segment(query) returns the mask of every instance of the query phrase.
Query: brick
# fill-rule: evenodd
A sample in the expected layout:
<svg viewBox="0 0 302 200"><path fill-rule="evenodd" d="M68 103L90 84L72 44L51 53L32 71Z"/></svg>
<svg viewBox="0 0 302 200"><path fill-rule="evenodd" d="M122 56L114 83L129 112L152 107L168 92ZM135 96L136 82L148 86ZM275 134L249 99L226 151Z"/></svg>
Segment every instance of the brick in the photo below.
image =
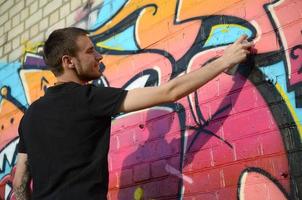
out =
<svg viewBox="0 0 302 200"><path fill-rule="evenodd" d="M248 136L255 132L255 128L257 124L251 122L254 120L252 116L252 112L244 112L244 113L236 115L237 116L227 118L224 122L223 125L224 138L229 141L229 142L239 138L247 137ZM261 119L260 117L259 121ZM263 122L266 123L268 122Z"/></svg>
<svg viewBox="0 0 302 200"><path fill-rule="evenodd" d="M0 58L3 54L3 46L0 45Z"/></svg>
<svg viewBox="0 0 302 200"><path fill-rule="evenodd" d="M292 2L286 5L283 5L276 8L275 11L278 18L278 21L282 23L280 23L281 26L285 26L296 21L296 20L301 19L301 16L299 12L300 9L297 9L296 6L297 6L295 2L293 0ZM289 12L290 10L290 14L288 14Z"/></svg>
<svg viewBox="0 0 302 200"><path fill-rule="evenodd" d="M215 166L218 166L222 164L231 163L235 160L235 150L230 148L223 145L224 146L215 147L212 149L213 155L213 162Z"/></svg>
<svg viewBox="0 0 302 200"><path fill-rule="evenodd" d="M20 14L19 14L15 16L14 15L12 22L12 27L14 27L20 23Z"/></svg>
<svg viewBox="0 0 302 200"><path fill-rule="evenodd" d="M246 159L250 158L254 158L261 155L261 147L259 143L259 136L255 135L257 136L250 137L243 139L237 140L239 141L234 142L234 149L236 153L235 155L235 159L238 160Z"/></svg>
<svg viewBox="0 0 302 200"><path fill-rule="evenodd" d="M4 34L0 36L0 46L3 46L7 41L7 34Z"/></svg>
<svg viewBox="0 0 302 200"><path fill-rule="evenodd" d="M261 146L262 152L265 155L270 154L274 154L283 152L284 153L285 151L282 137L279 131L274 131L265 134L261 134L258 139ZM273 144L275 145L270 145Z"/></svg>
<svg viewBox="0 0 302 200"><path fill-rule="evenodd" d="M150 177L150 166L147 162L147 164L142 164L134 166L133 179L136 183L137 182L149 179Z"/></svg>
<svg viewBox="0 0 302 200"><path fill-rule="evenodd" d="M1 25L8 21L9 16L8 13L8 12L5 13L0 16L0 26L3 26Z"/></svg>
<svg viewBox="0 0 302 200"><path fill-rule="evenodd" d="M1 57L0 58L1 62L5 63L6 62L7 64L8 60L8 55L5 55L5 54Z"/></svg>
<svg viewBox="0 0 302 200"><path fill-rule="evenodd" d="M4 27L4 31L7 32L11 30L11 20L9 20L5 23Z"/></svg>
<svg viewBox="0 0 302 200"><path fill-rule="evenodd" d="M234 113L242 112L253 109L253 108L257 107L256 94L257 94L254 87L248 87L250 88L245 88L231 95L231 97Z"/></svg>
<svg viewBox="0 0 302 200"><path fill-rule="evenodd" d="M35 0L26 0L26 5L27 7L32 4Z"/></svg>
<svg viewBox="0 0 302 200"><path fill-rule="evenodd" d="M21 21L25 21L29 15L29 8L27 7L22 10L20 16L21 14Z"/></svg>
<svg viewBox="0 0 302 200"><path fill-rule="evenodd" d="M70 2L67 3L63 6L60 8L60 19L61 19L66 16L70 13Z"/></svg>
<svg viewBox="0 0 302 200"><path fill-rule="evenodd" d="M0 35L3 35L4 33L4 26L0 26Z"/></svg>
<svg viewBox="0 0 302 200"><path fill-rule="evenodd" d="M37 12L32 15L27 19L26 18L25 24L25 28L27 29L33 25L35 24L42 19L42 10L38 10Z"/></svg>
<svg viewBox="0 0 302 200"><path fill-rule="evenodd" d="M109 155L114 163L112 165L112 170L116 170L118 169L130 167L143 161L143 156L144 156L141 151L139 151L137 147L131 147L133 146L126 148L121 151L115 152L113 153L112 151Z"/></svg>
<svg viewBox="0 0 302 200"><path fill-rule="evenodd" d="M43 17L44 17L52 13L62 5L62 0L58 0L54 1L50 1L43 9ZM77 0L76 2L78 2Z"/></svg>
<svg viewBox="0 0 302 200"><path fill-rule="evenodd" d="M11 48L11 42L7 42L4 46L4 54L6 54L11 51L12 46Z"/></svg>
<svg viewBox="0 0 302 200"><path fill-rule="evenodd" d="M39 34L37 35L30 40L33 42L37 42L35 43L41 42L45 40L44 37L44 32L39 32L41 33L37 33Z"/></svg>
<svg viewBox="0 0 302 200"><path fill-rule="evenodd" d="M156 199L160 194L160 188L163 184L161 179L160 181L157 181L149 182L143 185L142 187L144 191L144 199ZM127 198L130 199L132 198ZM125 199L127 199L126 197ZM133 198L133 195L132 196Z"/></svg>
<svg viewBox="0 0 302 200"><path fill-rule="evenodd" d="M71 1L71 5L70 8L72 11L78 8L82 5L82 2L80 1Z"/></svg>
<svg viewBox="0 0 302 200"><path fill-rule="evenodd" d="M237 163L232 165L223 167L223 173L225 185L226 189L228 187L237 186L238 180L241 173L246 167L245 163Z"/></svg>
<svg viewBox="0 0 302 200"><path fill-rule="evenodd" d="M206 104L204 105L205 104L200 105L200 108L204 117L207 121L207 119L215 120L217 119L226 117L232 114L233 112L233 108L231 98L230 96L223 96L225 97L220 97L217 99L212 100ZM209 107L207 110L207 106Z"/></svg>
<svg viewBox="0 0 302 200"><path fill-rule="evenodd" d="M185 200L200 200L198 199L205 200L214 200L218 199L216 197L216 193L214 192L212 193L206 193L198 194L194 194L191 196L186 196L182 199ZM184 195L189 195L187 194L186 194Z"/></svg>
<svg viewBox="0 0 302 200"><path fill-rule="evenodd" d="M59 18L59 12L57 9L56 11L50 14L49 19L49 25L52 25L58 22Z"/></svg>
<svg viewBox="0 0 302 200"><path fill-rule="evenodd" d="M46 35L48 35L53 31L57 29L66 27L65 24L65 19L63 19L61 20L52 26L47 30Z"/></svg>
<svg viewBox="0 0 302 200"><path fill-rule="evenodd" d="M222 189L218 190L216 193L216 198L220 200L225 199L231 200L232 199L238 199L237 194L237 187L233 186L234 187L229 187Z"/></svg>
<svg viewBox="0 0 302 200"><path fill-rule="evenodd" d="M152 161L158 159L159 159L170 156L172 155L172 151L170 147L166 141L162 140L157 140L149 142L144 145L144 155L145 161Z"/></svg>
<svg viewBox="0 0 302 200"><path fill-rule="evenodd" d="M146 129L147 127L149 134L149 138L147 139L151 140L161 138L167 133L169 132L171 124L172 124L173 120L172 116L170 115L171 116L157 117L156 119L148 120L146 123ZM156 111L154 111L158 113L163 111L157 110ZM150 113L150 112L151 111L147 112Z"/></svg>
<svg viewBox="0 0 302 200"><path fill-rule="evenodd" d="M158 195L162 197L167 197L165 196L173 197L169 199L176 199L176 197L178 193L179 178L174 176L169 176L163 180L159 183L159 193ZM156 194L152 194L153 196Z"/></svg>
<svg viewBox="0 0 302 200"><path fill-rule="evenodd" d="M32 38L38 34L39 30L39 24L36 24L30 28L30 38Z"/></svg>
<svg viewBox="0 0 302 200"><path fill-rule="evenodd" d="M167 161L165 160L160 160L158 161L152 162L151 165L151 175L153 178L157 177L161 177L167 175L168 173L165 168L167 164Z"/></svg>
<svg viewBox="0 0 302 200"><path fill-rule="evenodd" d="M109 189L116 188L118 187L118 181L120 176L116 173L118 172L112 172L110 173L109 174L109 183L108 185Z"/></svg>
<svg viewBox="0 0 302 200"><path fill-rule="evenodd" d="M27 30L23 32L21 36L21 42L23 42L29 40L29 30Z"/></svg>
<svg viewBox="0 0 302 200"><path fill-rule="evenodd" d="M207 171L203 172L199 172L192 174L191 175L192 181L193 179L193 184L187 183L189 182L184 182L184 185L186 189L186 193L190 194L191 193L204 193L209 192L212 188L209 187L211 183L211 181Z"/></svg>
<svg viewBox="0 0 302 200"><path fill-rule="evenodd" d="M13 39L12 44L12 48L15 49L19 46L20 46L20 37L17 37Z"/></svg>
<svg viewBox="0 0 302 200"><path fill-rule="evenodd" d="M39 8L40 8L46 5L48 1L49 0L39 0Z"/></svg>
<svg viewBox="0 0 302 200"><path fill-rule="evenodd" d="M32 3L29 8L30 14L31 15L37 11L38 9L38 1L36 1Z"/></svg>
<svg viewBox="0 0 302 200"><path fill-rule="evenodd" d="M197 89L199 102L200 103L206 102L214 98L219 96L219 78L218 80L217 78L210 81L200 89L198 91ZM212 91L211 92L207 92L208 91ZM205 92L203 91L207 91Z"/></svg>
<svg viewBox="0 0 302 200"><path fill-rule="evenodd" d="M20 23L19 25L15 27L11 30L8 32L8 40L10 40L19 34L21 34L24 30L24 23Z"/></svg>
<svg viewBox="0 0 302 200"><path fill-rule="evenodd" d="M133 184L133 173L132 169L122 169L121 173L119 175L118 187L123 187L128 186L132 184Z"/></svg>
<svg viewBox="0 0 302 200"><path fill-rule="evenodd" d="M212 153L212 149L203 149L195 153L187 153L186 156L185 164L191 163L192 169L192 171L201 170L210 167L214 165L213 160Z"/></svg>
<svg viewBox="0 0 302 200"><path fill-rule="evenodd" d="M120 188L118 191L117 197L116 198L112 198L112 200L117 199L133 199L133 195L135 191L135 187L130 187L126 188Z"/></svg>
<svg viewBox="0 0 302 200"><path fill-rule="evenodd" d="M0 6L0 10L3 14L3 12L8 12L11 7L13 6L14 2L15 1L9 0L6 1L2 4Z"/></svg>
<svg viewBox="0 0 302 200"><path fill-rule="evenodd" d="M11 18L15 16L16 14L20 13L20 12L24 7L24 1L22 1L18 2L17 4L15 4L13 8L9 10L9 17Z"/></svg>
<svg viewBox="0 0 302 200"><path fill-rule="evenodd" d="M15 49L9 54L8 58L9 62L12 62L18 60L19 58L22 54L22 47L20 46L19 48Z"/></svg>
<svg viewBox="0 0 302 200"><path fill-rule="evenodd" d="M131 131L126 131L125 129L125 131L121 133L116 135L117 138L118 136L119 146L120 149L128 147L134 145L134 139L133 132Z"/></svg>
<svg viewBox="0 0 302 200"><path fill-rule="evenodd" d="M43 31L47 29L49 27L49 23L47 22L49 22L48 18L46 18L42 19L39 23L39 31Z"/></svg>

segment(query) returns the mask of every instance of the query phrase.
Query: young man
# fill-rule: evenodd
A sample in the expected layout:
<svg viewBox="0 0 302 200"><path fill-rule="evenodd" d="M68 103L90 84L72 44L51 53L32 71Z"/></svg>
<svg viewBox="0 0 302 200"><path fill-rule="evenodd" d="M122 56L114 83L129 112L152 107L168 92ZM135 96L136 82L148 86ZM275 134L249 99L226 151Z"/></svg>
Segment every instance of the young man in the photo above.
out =
<svg viewBox="0 0 302 200"><path fill-rule="evenodd" d="M19 133L20 137L18 158L13 186L16 199L31 199L56 200L76 199L95 200L106 199L108 187L108 170L107 157L109 146L111 119L112 115L121 112L130 112L169 102L175 101L191 93L224 71L243 61L246 57L252 44L246 41L247 37L243 35L233 44L226 48L224 55L203 67L193 72L174 79L158 87L151 87L135 89L128 91L115 88L100 88L86 83L90 81L99 78L102 73L99 68L102 57L95 49L85 30L77 28L65 28L54 31L49 37L44 46L45 61L56 77L58 82L55 86L48 88L45 95L31 105L21 120L19 127ZM33 193L30 194L29 184L31 177L33 181Z"/></svg>

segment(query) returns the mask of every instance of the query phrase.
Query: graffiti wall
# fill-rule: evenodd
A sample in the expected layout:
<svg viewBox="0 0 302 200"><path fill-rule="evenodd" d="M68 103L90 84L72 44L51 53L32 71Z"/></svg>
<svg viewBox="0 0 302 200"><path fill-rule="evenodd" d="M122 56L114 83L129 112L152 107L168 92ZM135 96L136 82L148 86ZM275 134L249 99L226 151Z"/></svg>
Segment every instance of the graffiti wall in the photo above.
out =
<svg viewBox="0 0 302 200"><path fill-rule="evenodd" d="M91 83L99 87L115 86L129 90L135 88L158 86L178 77L202 67L220 55L227 46L244 33L254 42L256 51L243 63L239 65L237 72L233 76L223 73L195 92L177 102L163 105L128 114L121 114L113 117L109 161L109 170L110 178L108 199L136 199L210 199L240 199L302 199L302 0L228 0L222 1L194 0L114 0L92 1L88 0L71 12L72 24L65 23L65 27L72 25L87 29L98 51L103 54L105 67L104 75ZM54 84L55 78L45 65L42 55L43 40L36 42L27 42L21 45L23 50L18 59L12 62L5 60L0 62L0 192L0 199L10 200L15 198L12 191L12 179L17 156L16 148L18 141L18 124L23 114L31 103L44 94L48 87ZM44 30L48 34L54 27Z"/></svg>

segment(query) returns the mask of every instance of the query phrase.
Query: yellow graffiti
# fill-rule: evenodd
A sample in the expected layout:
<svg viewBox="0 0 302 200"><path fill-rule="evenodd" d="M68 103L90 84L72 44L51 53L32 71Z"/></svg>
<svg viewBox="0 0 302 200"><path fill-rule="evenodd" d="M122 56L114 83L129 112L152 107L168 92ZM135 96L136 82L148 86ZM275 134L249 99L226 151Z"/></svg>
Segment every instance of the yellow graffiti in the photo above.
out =
<svg viewBox="0 0 302 200"><path fill-rule="evenodd" d="M37 53L39 48L43 46L42 45L45 43L41 42L31 42L27 40L23 40L25 41L22 41L23 48L22 51L24 55L26 52Z"/></svg>
<svg viewBox="0 0 302 200"><path fill-rule="evenodd" d="M144 195L144 192L142 188L140 187L139 187L135 190L134 195L134 199L137 200L142 200Z"/></svg>
<svg viewBox="0 0 302 200"><path fill-rule="evenodd" d="M29 104L36 100L40 97L44 95L44 87L47 87L55 84L56 79L52 72L48 70L31 69L31 70L25 69L27 70L22 69L21 71L20 69L20 77L21 77L25 92Z"/></svg>
<svg viewBox="0 0 302 200"><path fill-rule="evenodd" d="M167 48L166 43L162 41L167 38L174 38L170 36L174 33L184 35L188 34L192 32L194 33L198 31L201 25L201 20L196 20L182 24L175 24L175 11L177 6L176 1L160 0L162 1L147 0L143 1L139 0L129 0L123 9L118 13L108 22L104 26L100 27L95 31L90 34L93 36L102 34L109 30L113 28L120 23L126 18L135 12L141 9L140 14L136 20L135 29L135 38L138 44L142 49L154 47L155 44L159 49L163 49ZM176 45L181 46L181 40L176 40L180 43L173 42L169 45ZM171 49L174 49L174 46L170 46Z"/></svg>
<svg viewBox="0 0 302 200"><path fill-rule="evenodd" d="M288 107L291 114L294 119L295 122L300 136L301 141L302 139L302 126L300 120L299 122L299 118L296 113L294 108L290 102L290 100L289 100L287 95L284 91L281 85L277 83L276 86L276 88L281 95L285 102L287 106Z"/></svg>

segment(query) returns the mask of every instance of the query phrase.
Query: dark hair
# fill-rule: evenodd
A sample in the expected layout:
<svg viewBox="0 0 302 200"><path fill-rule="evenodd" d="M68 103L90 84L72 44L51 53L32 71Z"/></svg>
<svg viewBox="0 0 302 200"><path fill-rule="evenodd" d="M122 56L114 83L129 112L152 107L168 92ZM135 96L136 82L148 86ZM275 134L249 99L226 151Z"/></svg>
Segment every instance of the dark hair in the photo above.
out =
<svg viewBox="0 0 302 200"><path fill-rule="evenodd" d="M46 64L49 68L54 74L56 76L61 75L63 72L62 61L62 57L65 55L76 56L76 55L78 48L76 42L77 38L80 36L84 36L88 34L89 33L85 30L80 28L73 27L69 27L67 28L59 29L52 32L49 36L45 43L44 48L44 59Z"/></svg>

